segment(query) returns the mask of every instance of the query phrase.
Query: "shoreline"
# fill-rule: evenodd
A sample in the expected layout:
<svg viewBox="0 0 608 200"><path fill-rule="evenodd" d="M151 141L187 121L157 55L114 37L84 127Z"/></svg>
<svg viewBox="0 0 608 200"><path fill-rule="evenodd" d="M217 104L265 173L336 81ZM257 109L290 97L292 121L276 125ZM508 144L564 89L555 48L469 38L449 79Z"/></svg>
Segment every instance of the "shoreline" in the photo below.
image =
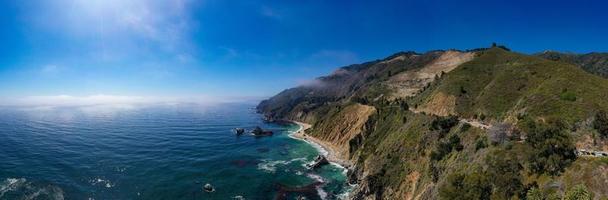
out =
<svg viewBox="0 0 608 200"><path fill-rule="evenodd" d="M300 128L296 131L290 134L291 137L295 139L301 140L308 143L319 150L319 153L326 157L330 163L338 166L345 169L345 170L349 170L351 165L348 161L341 159L337 157L337 151L329 144L319 139L312 136L306 134L304 131L312 127L312 125L305 123L297 121L289 120L288 122L298 125Z"/></svg>

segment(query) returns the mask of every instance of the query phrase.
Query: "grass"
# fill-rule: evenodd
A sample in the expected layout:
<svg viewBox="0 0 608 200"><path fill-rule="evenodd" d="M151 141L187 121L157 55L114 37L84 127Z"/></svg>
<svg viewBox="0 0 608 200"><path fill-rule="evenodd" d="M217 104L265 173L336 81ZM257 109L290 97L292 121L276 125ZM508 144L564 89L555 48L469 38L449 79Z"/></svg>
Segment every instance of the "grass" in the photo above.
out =
<svg viewBox="0 0 608 200"><path fill-rule="evenodd" d="M460 66L451 72L445 75L432 92L422 96L423 102L429 100L435 93L442 92L457 97L456 111L460 115L466 117L472 117L476 114L482 113L495 120L500 121L510 117L514 118L517 113L524 112L534 117L557 117L562 118L571 123L590 117L589 113L600 108L608 108L608 84L608 80L589 74L579 68L569 64L546 60L536 57L510 52L497 48L493 48L480 53L479 57Z"/></svg>

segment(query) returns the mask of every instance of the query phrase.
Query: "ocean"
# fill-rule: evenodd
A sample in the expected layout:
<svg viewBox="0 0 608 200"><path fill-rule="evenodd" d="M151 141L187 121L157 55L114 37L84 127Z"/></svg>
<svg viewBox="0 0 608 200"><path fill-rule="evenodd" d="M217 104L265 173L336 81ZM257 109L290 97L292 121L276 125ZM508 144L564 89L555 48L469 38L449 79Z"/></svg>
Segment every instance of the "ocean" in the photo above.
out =
<svg viewBox="0 0 608 200"><path fill-rule="evenodd" d="M0 199L295 199L301 196L310 199L338 199L349 190L344 169L333 164L314 170L305 167L320 151L302 140L292 139L289 134L297 130L300 126L265 123L255 111L253 103L228 103L213 105L179 105L133 106L129 105L65 107L9 108L0 108ZM273 136L256 137L250 134L238 136L234 133L233 128L253 129L256 125L274 132ZM208 183L213 186L215 192L206 192L201 188Z"/></svg>

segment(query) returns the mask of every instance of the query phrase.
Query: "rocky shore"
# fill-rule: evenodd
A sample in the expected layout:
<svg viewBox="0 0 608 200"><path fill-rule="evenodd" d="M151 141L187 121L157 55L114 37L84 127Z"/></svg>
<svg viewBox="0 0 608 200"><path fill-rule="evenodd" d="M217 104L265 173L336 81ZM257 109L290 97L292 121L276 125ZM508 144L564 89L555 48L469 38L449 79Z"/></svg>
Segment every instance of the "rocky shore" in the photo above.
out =
<svg viewBox="0 0 608 200"><path fill-rule="evenodd" d="M321 154L327 158L329 162L340 166L348 170L351 166L351 163L347 160L338 157L337 151L337 147L329 143L316 138L306 134L305 131L313 126L306 123L295 121L290 121L290 122L298 125L301 127L297 131L291 134L292 137L303 140L321 149Z"/></svg>

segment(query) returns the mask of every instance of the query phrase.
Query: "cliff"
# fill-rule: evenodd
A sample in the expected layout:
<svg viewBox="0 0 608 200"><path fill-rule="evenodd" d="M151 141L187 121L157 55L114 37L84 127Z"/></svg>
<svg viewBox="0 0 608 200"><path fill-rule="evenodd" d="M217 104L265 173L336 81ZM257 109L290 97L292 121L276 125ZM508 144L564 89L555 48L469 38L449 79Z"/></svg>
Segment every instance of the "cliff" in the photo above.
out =
<svg viewBox="0 0 608 200"><path fill-rule="evenodd" d="M340 68L330 75L316 79L315 83L286 90L259 104L257 108L268 120L292 120L305 122L313 125L306 133L335 147L339 157L354 164L349 171L349 181L359 183L349 198L356 199L489 199L526 198L531 195L564 196L580 185L597 199L608 195L605 185L608 180L608 161L604 158L576 157L576 148L605 149L608 135L596 126L599 111L608 109L608 80L588 73L572 63L521 54L498 47L471 51L433 51L425 53L401 52L384 59ZM577 174L584 174L579 178L574 178Z"/></svg>

